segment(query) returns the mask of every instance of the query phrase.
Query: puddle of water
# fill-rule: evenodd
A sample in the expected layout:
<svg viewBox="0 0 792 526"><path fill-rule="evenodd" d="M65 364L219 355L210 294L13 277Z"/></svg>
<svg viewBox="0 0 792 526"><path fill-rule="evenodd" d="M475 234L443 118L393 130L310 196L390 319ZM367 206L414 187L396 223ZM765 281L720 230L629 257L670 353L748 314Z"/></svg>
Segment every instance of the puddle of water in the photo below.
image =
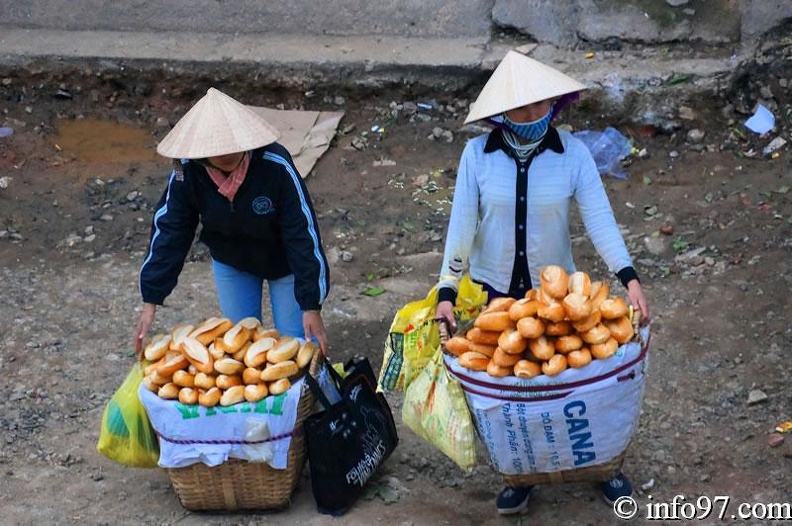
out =
<svg viewBox="0 0 792 526"><path fill-rule="evenodd" d="M82 119L78 120L61 120L55 125L58 132L55 142L60 149L66 153L73 155L79 160L89 162L150 162L162 159L155 152L155 141L148 131L128 125L115 122L93 119Z"/></svg>

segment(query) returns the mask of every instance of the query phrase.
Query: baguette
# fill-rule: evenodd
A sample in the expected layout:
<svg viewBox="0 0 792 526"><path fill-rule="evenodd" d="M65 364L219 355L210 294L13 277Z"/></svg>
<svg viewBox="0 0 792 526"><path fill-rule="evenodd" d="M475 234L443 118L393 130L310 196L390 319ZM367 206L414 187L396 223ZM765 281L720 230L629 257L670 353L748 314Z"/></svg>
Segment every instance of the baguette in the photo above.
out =
<svg viewBox="0 0 792 526"><path fill-rule="evenodd" d="M195 328L192 324L181 324L173 327L171 333L171 337L170 350L180 350L183 339L187 337Z"/></svg>
<svg viewBox="0 0 792 526"><path fill-rule="evenodd" d="M236 385L225 390L221 396L220 401L220 406L228 406L236 404L245 401L245 386L240 385Z"/></svg>
<svg viewBox="0 0 792 526"><path fill-rule="evenodd" d="M541 374L541 365L535 362L528 360L520 360L515 364L513 369L514 375L520 378L524 378L528 379L533 378Z"/></svg>
<svg viewBox="0 0 792 526"><path fill-rule="evenodd" d="M295 361L287 360L277 363L269 363L261 373L260 377L263 382L272 382L295 375L300 371Z"/></svg>
<svg viewBox="0 0 792 526"><path fill-rule="evenodd" d="M214 371L214 359L207 348L200 342L196 339L188 336L184 338L181 344L182 350L188 361L196 367L199 372L210 373Z"/></svg>
<svg viewBox="0 0 792 526"><path fill-rule="evenodd" d="M220 401L222 394L221 390L217 387L213 387L205 391L199 390L198 403L202 406L209 407L213 407L217 405Z"/></svg>
<svg viewBox="0 0 792 526"><path fill-rule="evenodd" d="M187 405L193 405L198 403L199 392L195 389L188 387L182 387L179 391L178 395L178 399L180 403Z"/></svg>
<svg viewBox="0 0 792 526"><path fill-rule="evenodd" d="M298 368L302 369L309 365L313 358L316 352L319 348L314 342L308 341L303 344L300 348L298 352L295 360L297 364Z"/></svg>
<svg viewBox="0 0 792 526"><path fill-rule="evenodd" d="M282 378L270 383L268 387L269 393L273 395L278 395L286 392L292 386L288 378Z"/></svg>
<svg viewBox="0 0 792 526"><path fill-rule="evenodd" d="M278 340L274 346L268 351L266 356L267 362L274 364L294 359L300 348L300 341L290 336L284 336Z"/></svg>
<svg viewBox="0 0 792 526"><path fill-rule="evenodd" d="M206 320L188 334L190 336L196 339L204 345L208 345L218 337L223 334L232 327L233 323L228 318L212 317Z"/></svg>
<svg viewBox="0 0 792 526"><path fill-rule="evenodd" d="M158 360L163 357L170 346L171 340L172 339L170 334L156 336L146 347L144 351L144 355L145 359L153 362Z"/></svg>
<svg viewBox="0 0 792 526"><path fill-rule="evenodd" d="M469 351L459 356L459 364L461 366L474 371L485 371L490 360L490 357L474 351Z"/></svg>
<svg viewBox="0 0 792 526"><path fill-rule="evenodd" d="M249 402L257 402L261 400L266 397L269 393L266 384L260 383L262 384L256 384L246 385L244 389L244 398Z"/></svg>
<svg viewBox="0 0 792 526"><path fill-rule="evenodd" d="M181 387L188 387L190 388L195 387L195 375L192 374L184 370L178 370L173 373L172 382Z"/></svg>
<svg viewBox="0 0 792 526"><path fill-rule="evenodd" d="M268 337L256 341L248 347L243 360L246 366L257 368L262 366L267 360L267 352L275 345L276 341L274 338Z"/></svg>

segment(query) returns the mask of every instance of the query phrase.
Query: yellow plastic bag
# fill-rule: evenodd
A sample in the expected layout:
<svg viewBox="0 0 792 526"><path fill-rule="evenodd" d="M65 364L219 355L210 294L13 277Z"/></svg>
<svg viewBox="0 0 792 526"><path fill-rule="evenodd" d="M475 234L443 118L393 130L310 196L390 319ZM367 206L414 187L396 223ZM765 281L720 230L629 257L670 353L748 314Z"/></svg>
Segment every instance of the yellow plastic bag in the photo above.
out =
<svg viewBox="0 0 792 526"><path fill-rule="evenodd" d="M475 438L475 430L465 396L458 382L449 376L442 359L442 351L439 346L429 363L406 389L402 412L403 422L415 433L436 447L463 469L470 470L474 467L476 461Z"/></svg>
<svg viewBox="0 0 792 526"><path fill-rule="evenodd" d="M386 339L383 361L379 379L380 388L389 391L406 388L427 364L440 344L440 336L438 324L435 318L437 299L437 287L432 287L426 298L409 303L397 312L395 316ZM487 301L487 294L480 285L476 284L466 275L460 281L454 312L457 322L464 322L476 316Z"/></svg>
<svg viewBox="0 0 792 526"><path fill-rule="evenodd" d="M143 378L143 371L140 363L136 362L124 381L106 405L104 410L97 450L110 459L125 466L145 468L157 468L159 456L159 445L155 434L150 424L147 413L138 396L138 390Z"/></svg>

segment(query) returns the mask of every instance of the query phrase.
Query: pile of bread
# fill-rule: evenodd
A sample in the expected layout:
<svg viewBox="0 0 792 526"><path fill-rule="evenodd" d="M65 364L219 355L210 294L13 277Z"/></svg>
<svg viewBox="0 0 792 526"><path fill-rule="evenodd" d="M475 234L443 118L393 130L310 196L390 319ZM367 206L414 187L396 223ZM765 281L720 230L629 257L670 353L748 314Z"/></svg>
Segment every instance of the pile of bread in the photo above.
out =
<svg viewBox="0 0 792 526"><path fill-rule="evenodd" d="M543 268L540 273L540 287L529 290L523 299L497 298L491 301L477 317L472 328L447 340L445 344L446 351L458 357L460 365L474 371L485 371L493 377L502 377L512 375L522 378L532 378L542 374L553 376L570 367L583 367L595 359L606 359L612 356L620 346L634 337L633 310L622 297L609 295L609 285L600 281L592 282L588 274L581 272L568 273L561 267L552 265Z"/></svg>
<svg viewBox="0 0 792 526"><path fill-rule="evenodd" d="M212 317L197 325L183 324L173 327L169 333L156 336L144 347L145 359L152 362L144 368L143 385L164 399L177 399L184 404L199 404L207 407L232 405L243 401L257 402L268 396L284 393L290 388L292 380L300 375L310 363L319 348L311 341L304 343L290 336L280 336L275 329L264 329L257 318L246 318L235 324L227 318Z"/></svg>

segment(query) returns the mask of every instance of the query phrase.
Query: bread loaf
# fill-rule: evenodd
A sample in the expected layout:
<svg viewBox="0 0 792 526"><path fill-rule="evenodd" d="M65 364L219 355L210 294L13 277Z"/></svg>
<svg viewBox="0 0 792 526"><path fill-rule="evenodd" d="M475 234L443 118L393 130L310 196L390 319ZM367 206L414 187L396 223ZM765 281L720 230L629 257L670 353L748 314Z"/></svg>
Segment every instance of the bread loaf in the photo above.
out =
<svg viewBox="0 0 792 526"><path fill-rule="evenodd" d="M470 344L471 342L467 339L459 336L455 336L446 341L445 345L445 349L451 354L455 356L460 356L462 353L470 351Z"/></svg>
<svg viewBox="0 0 792 526"><path fill-rule="evenodd" d="M541 302L535 299L524 299L526 298L515 301L511 306L508 311L510 318L515 321L527 317L536 315L541 305Z"/></svg>
<svg viewBox="0 0 792 526"><path fill-rule="evenodd" d="M576 293L588 298L591 292L591 284L590 277L585 272L577 271L569 275L568 282L568 291L571 293Z"/></svg>
<svg viewBox="0 0 792 526"><path fill-rule="evenodd" d="M196 339L204 345L208 345L231 328L233 324L230 319L217 317L210 317L189 333L190 336Z"/></svg>
<svg viewBox="0 0 792 526"><path fill-rule="evenodd" d="M581 338L587 343L591 345L596 344L600 344L606 342L610 337L610 331L601 323L591 329L587 331L580 334Z"/></svg>
<svg viewBox="0 0 792 526"><path fill-rule="evenodd" d="M616 319L604 320L603 323L609 330L611 335L619 344L623 344L629 342L632 338L634 334L634 330L633 325L628 317L624 316Z"/></svg>
<svg viewBox="0 0 792 526"><path fill-rule="evenodd" d="M244 384L249 385L253 385L261 383L260 375L262 370L254 367L246 367L242 373L242 379Z"/></svg>
<svg viewBox="0 0 792 526"><path fill-rule="evenodd" d="M245 386L241 385L236 385L225 390L221 396L220 401L220 406L228 406L236 404L245 401Z"/></svg>
<svg viewBox="0 0 792 526"><path fill-rule="evenodd" d="M497 346L493 345L477 344L479 343L470 342L469 346L471 351L484 355L488 357L492 357Z"/></svg>
<svg viewBox="0 0 792 526"><path fill-rule="evenodd" d="M498 297L489 302L484 309L483 312L507 312L511 306L516 301L515 298L507 297Z"/></svg>
<svg viewBox="0 0 792 526"><path fill-rule="evenodd" d="M241 375L234 375L220 374L215 378L216 386L222 390L227 390L233 387L237 386L244 385Z"/></svg>
<svg viewBox="0 0 792 526"><path fill-rule="evenodd" d="M198 403L199 392L197 390L190 387L182 387L179 391L178 395L178 399L180 403L187 405L193 405Z"/></svg>
<svg viewBox="0 0 792 526"><path fill-rule="evenodd" d="M567 355L567 362L570 367L575 368L579 368L584 366L588 364L592 361L592 356L588 348L583 347L579 349L571 351Z"/></svg>
<svg viewBox="0 0 792 526"><path fill-rule="evenodd" d="M527 340L521 336L519 332L515 329L507 329L502 332L498 342L498 348L502 349L505 353L512 354L520 354L524 352L528 344Z"/></svg>
<svg viewBox="0 0 792 526"><path fill-rule="evenodd" d="M517 323L517 329L521 336L527 339L533 339L543 335L544 334L545 326L544 322L538 319L531 317L521 318Z"/></svg>
<svg viewBox="0 0 792 526"><path fill-rule="evenodd" d="M490 360L490 357L474 351L469 351L459 356L459 364L461 366L474 371L485 371Z"/></svg>
<svg viewBox="0 0 792 526"><path fill-rule="evenodd" d="M576 321L572 322L572 326L578 333L582 333L587 331L591 329L599 324L601 320L601 314L599 309L594 309L589 316L581 320Z"/></svg>
<svg viewBox="0 0 792 526"><path fill-rule="evenodd" d="M515 326L507 311L497 311L495 312L483 312L478 315L474 323L474 326L482 330L500 332L506 329Z"/></svg>
<svg viewBox="0 0 792 526"><path fill-rule="evenodd" d="M502 367L513 367L516 363L522 359L522 354L511 354L504 352L501 348L496 348L491 360L496 365Z"/></svg>
<svg viewBox="0 0 792 526"><path fill-rule="evenodd" d="M541 369L544 374L548 376L554 376L558 374L567 369L567 360L565 355L561 354L556 354L547 361L542 364Z"/></svg>
<svg viewBox="0 0 792 526"><path fill-rule="evenodd" d="M566 295L562 301L562 305L567 319L574 321L581 320L589 316L592 310L591 303L585 295L573 292Z"/></svg>
<svg viewBox="0 0 792 526"><path fill-rule="evenodd" d="M217 373L221 374L230 375L234 375L241 374L245 368L245 364L236 360L232 358L223 358L214 362L214 368Z"/></svg>
<svg viewBox="0 0 792 526"><path fill-rule="evenodd" d="M188 336L182 339L181 348L189 362L195 366L200 372L207 373L213 372L214 359L209 352L207 348L196 339Z"/></svg>
<svg viewBox="0 0 792 526"><path fill-rule="evenodd" d="M177 371L185 368L188 363L187 359L182 352L169 350L157 367L156 370L161 376L170 377Z"/></svg>
<svg viewBox="0 0 792 526"><path fill-rule="evenodd" d="M549 360L555 353L555 348L553 343L544 336L529 341L528 347L532 355L539 360Z"/></svg>
<svg viewBox="0 0 792 526"><path fill-rule="evenodd" d="M293 360L300 348L300 341L290 336L284 336L277 340L275 344L267 353L267 361L273 364L283 362L289 360Z"/></svg>
<svg viewBox="0 0 792 526"><path fill-rule="evenodd" d="M560 300L566 296L568 291L568 276L565 270L561 267L557 265L547 265L540 272L540 283L541 289L555 299Z"/></svg>
<svg viewBox="0 0 792 526"><path fill-rule="evenodd" d="M513 369L514 375L520 378L524 378L528 379L533 378L542 374L541 365L535 362L527 360L520 360L515 364Z"/></svg>
<svg viewBox="0 0 792 526"><path fill-rule="evenodd" d="M275 345L276 341L274 338L268 337L257 340L249 346L245 354L244 363L249 367L261 367L267 360L267 352Z"/></svg>
<svg viewBox="0 0 792 526"><path fill-rule="evenodd" d="M178 386L181 387L189 387L191 388L195 386L195 375L190 373L185 370L178 370L173 373L172 381Z"/></svg>
<svg viewBox="0 0 792 526"><path fill-rule="evenodd" d="M158 390L157 394L160 398L167 399L177 399L179 392L180 388L175 384L171 382L161 386Z"/></svg>
<svg viewBox="0 0 792 526"><path fill-rule="evenodd" d="M319 348L313 341L306 341L300 348L298 352L295 360L299 369L301 369L306 367L310 364L312 360Z"/></svg>
<svg viewBox="0 0 792 526"><path fill-rule="evenodd" d="M606 359L611 357L615 353L618 348L618 342L613 338L608 338L604 343L594 344L590 345L590 350L593 357L599 359Z"/></svg>
<svg viewBox="0 0 792 526"><path fill-rule="evenodd" d="M249 333L245 328L238 324L236 324L225 332L222 336L217 338L214 340L215 348L219 349L228 354L233 354L239 350L248 340Z"/></svg>
<svg viewBox="0 0 792 526"><path fill-rule="evenodd" d="M580 336L575 334L569 334L571 335L561 336L557 338L554 345L557 352L565 354L583 347L584 342Z"/></svg>
<svg viewBox="0 0 792 526"><path fill-rule="evenodd" d="M465 338L471 342L489 345L497 345L498 339L500 336L501 332L497 331L486 331L474 326L465 334Z"/></svg>
<svg viewBox="0 0 792 526"><path fill-rule="evenodd" d="M544 335L548 336L562 336L570 334L572 331L572 326L570 322L566 320L563 320L559 322L552 322L548 321L545 325Z"/></svg>
<svg viewBox="0 0 792 526"><path fill-rule="evenodd" d="M153 362L158 360L164 356L166 352L170 347L171 339L172 339L170 334L166 334L160 335L154 337L144 350L144 357L148 360Z"/></svg>
<svg viewBox="0 0 792 526"><path fill-rule="evenodd" d="M213 387L207 390L199 390L198 403L202 406L209 407L213 407L217 405L220 401L222 395L222 391L218 387Z"/></svg>
<svg viewBox="0 0 792 526"><path fill-rule="evenodd" d="M566 315L562 304L555 301L551 303L541 305L536 313L538 317L551 322L559 322L563 321Z"/></svg>
<svg viewBox="0 0 792 526"><path fill-rule="evenodd" d="M216 377L210 374L200 372L195 375L194 382L194 387L205 390L208 390L216 386Z"/></svg>
<svg viewBox="0 0 792 526"><path fill-rule="evenodd" d="M268 386L269 393L273 395L277 395L287 392L291 386L291 383L288 378L282 378L270 383Z"/></svg>
<svg viewBox="0 0 792 526"><path fill-rule="evenodd" d="M269 393L266 384L260 383L262 384L250 384L245 386L244 390L244 394L245 400L252 403L257 402L261 400L266 397Z"/></svg>
<svg viewBox="0 0 792 526"><path fill-rule="evenodd" d="M269 363L261 373L260 377L263 382L273 382L277 380L295 375L300 371L295 361L287 360L276 363Z"/></svg>
<svg viewBox="0 0 792 526"><path fill-rule="evenodd" d="M609 286L607 283L601 281L597 281L592 283L591 287L591 291L589 296L592 304L592 308L596 310L600 307L601 303L609 296L610 291Z"/></svg>
<svg viewBox="0 0 792 526"><path fill-rule="evenodd" d="M629 308L626 302L622 297L615 296L605 299L600 305L600 311L604 319L616 319L624 316L628 316L629 312Z"/></svg>
<svg viewBox="0 0 792 526"><path fill-rule="evenodd" d="M511 375L513 372L513 368L509 366L499 366L492 360L487 364L486 371L490 376L497 377L503 377Z"/></svg>
<svg viewBox="0 0 792 526"><path fill-rule="evenodd" d="M182 343L183 339L187 337L195 329L194 325L188 324L180 324L173 327L171 333L171 337L170 350L180 350Z"/></svg>

